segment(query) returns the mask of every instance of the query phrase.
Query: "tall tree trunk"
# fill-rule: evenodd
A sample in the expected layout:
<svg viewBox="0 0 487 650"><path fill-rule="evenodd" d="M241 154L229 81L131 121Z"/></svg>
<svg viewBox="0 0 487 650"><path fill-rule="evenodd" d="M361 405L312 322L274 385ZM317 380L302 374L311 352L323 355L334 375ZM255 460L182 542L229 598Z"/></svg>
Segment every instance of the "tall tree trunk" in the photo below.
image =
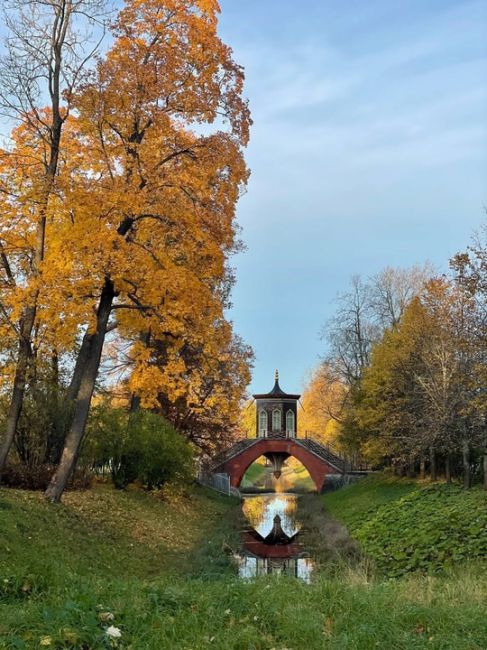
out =
<svg viewBox="0 0 487 650"><path fill-rule="evenodd" d="M141 399L140 396L133 393L131 396L129 408L129 414L133 414L138 412L140 408Z"/></svg>
<svg viewBox="0 0 487 650"><path fill-rule="evenodd" d="M446 481L449 485L451 482L451 454L448 452L445 459L445 475Z"/></svg>
<svg viewBox="0 0 487 650"><path fill-rule="evenodd" d="M406 473L408 478L414 478L415 474L415 460L412 458L410 458L409 463L408 461Z"/></svg>
<svg viewBox="0 0 487 650"><path fill-rule="evenodd" d="M421 453L420 456L419 468L420 475L420 479L423 480L425 479L425 465L426 467L425 457L424 453Z"/></svg>
<svg viewBox="0 0 487 650"><path fill-rule="evenodd" d="M483 486L484 490L487 490L487 449L484 449L483 458Z"/></svg>
<svg viewBox="0 0 487 650"><path fill-rule="evenodd" d="M465 488L469 488L471 483L470 468L470 451L468 439L464 438L462 441L462 451L463 473L463 484Z"/></svg>
<svg viewBox="0 0 487 650"><path fill-rule="evenodd" d="M17 363L14 377L14 381L11 399L7 416L4 434L0 442L0 476L5 464L10 449L14 439L21 412L27 379L27 375L31 353L31 346L30 339L35 319L36 308L27 308L21 321L21 330L19 340Z"/></svg>
<svg viewBox="0 0 487 650"><path fill-rule="evenodd" d="M436 481L437 479L437 472L436 453L435 449L432 445L430 448L430 476L432 481Z"/></svg>
<svg viewBox="0 0 487 650"><path fill-rule="evenodd" d="M95 334L88 331L86 331L83 337L82 343L77 356L75 366L71 380L71 381L66 392L66 398L68 402L74 402L78 394L80 388L83 375L85 368L90 357L91 347Z"/></svg>
<svg viewBox="0 0 487 650"><path fill-rule="evenodd" d="M101 296L97 312L96 330L91 341L90 353L83 370L78 393L75 400L73 418L65 443L60 463L45 493L46 498L53 502L59 502L75 467L84 435L92 396L99 368L103 346L106 334L107 326L115 293L113 283L110 279L106 279Z"/></svg>

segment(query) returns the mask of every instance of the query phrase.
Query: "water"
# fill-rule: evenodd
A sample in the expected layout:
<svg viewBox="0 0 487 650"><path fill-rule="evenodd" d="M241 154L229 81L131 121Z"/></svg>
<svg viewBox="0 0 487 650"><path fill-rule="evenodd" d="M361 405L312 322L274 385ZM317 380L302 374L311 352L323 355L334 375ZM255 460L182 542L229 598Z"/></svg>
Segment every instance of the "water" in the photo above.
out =
<svg viewBox="0 0 487 650"><path fill-rule="evenodd" d="M240 577L246 579L269 574L278 574L294 576L309 583L314 564L300 539L301 522L299 520L299 497L291 494L274 493L248 496L244 497L242 508L248 527L242 534L242 548L237 557Z"/></svg>

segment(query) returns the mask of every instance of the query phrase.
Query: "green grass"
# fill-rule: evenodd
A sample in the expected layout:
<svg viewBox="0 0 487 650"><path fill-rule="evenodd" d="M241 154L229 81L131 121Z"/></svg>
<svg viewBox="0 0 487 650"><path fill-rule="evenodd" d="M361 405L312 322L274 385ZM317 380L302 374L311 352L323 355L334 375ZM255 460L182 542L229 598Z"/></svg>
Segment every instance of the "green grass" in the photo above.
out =
<svg viewBox="0 0 487 650"><path fill-rule="evenodd" d="M242 480L242 487L246 487L253 486L257 482L262 479L266 473L266 469L265 464L253 462L249 467L245 473Z"/></svg>
<svg viewBox="0 0 487 650"><path fill-rule="evenodd" d="M354 528L365 520L371 518L378 510L382 506L387 503L396 501L419 488L413 480L373 475L356 483L327 494L324 497L326 508L331 514L351 528Z"/></svg>
<svg viewBox="0 0 487 650"><path fill-rule="evenodd" d="M0 649L63 648L94 650L113 647L137 650L198 650L211 647L220 650L325 650L403 650L426 648L441 650L484 650L487 646L487 572L484 565L464 563L450 568L443 576L414 575L389 581L372 575L360 567L343 566L341 572L324 570L311 585L276 576L245 582L237 580L231 560L231 548L235 548L238 511L234 502L197 488L186 496L169 494L164 502L148 494L134 491L123 493L99 487L89 492L69 493L61 507L45 503L37 493L0 489ZM110 641L105 631L112 624L123 633L119 641ZM354 502L343 492L352 512ZM341 514L346 516L347 508L341 503ZM338 503L336 493L328 496Z"/></svg>
<svg viewBox="0 0 487 650"><path fill-rule="evenodd" d="M326 506L331 514L346 524L353 537L358 541L367 557L373 560L378 569L387 576L394 577L416 571L436 573L466 561L485 560L487 556L487 493L479 488L465 490L455 485L438 484L422 485L408 481L390 478L376 477L366 479L354 485L324 497Z"/></svg>
<svg viewBox="0 0 487 650"><path fill-rule="evenodd" d="M298 462L284 466L281 477L276 486L276 490L280 491L302 493L311 492L316 490L316 486L303 465ZM270 470L261 462L254 462L249 467L245 473L241 485L242 489L249 492L253 491L260 492L271 491L265 480Z"/></svg>
<svg viewBox="0 0 487 650"><path fill-rule="evenodd" d="M113 624L122 630L122 646L144 650L207 648L249 650L332 648L338 650L379 648L384 650L422 648L465 650L485 649L487 640L485 609L485 581L473 572L463 580L456 578L377 583L333 579L319 581L311 587L289 579L262 579L248 583L227 579L216 582L172 580L162 578L149 582L114 576L108 583L99 578L70 580L63 589L50 590L41 595L22 598L2 608L1 631L9 630L3 641L5 648L38 648L41 639L49 637L53 648L109 648L99 613L109 612L114 614Z"/></svg>
<svg viewBox="0 0 487 650"><path fill-rule="evenodd" d="M47 503L40 493L16 490L0 490L0 565L4 577L19 571L48 576L50 580L64 582L67 573L81 576L97 574L108 575L122 566L126 577L149 578L162 572L178 574L194 572L201 565L208 569L207 558L201 559L209 542L237 502L201 488L195 488L189 495L173 494L165 501L139 491L120 492L100 485L91 491L66 493L60 507Z"/></svg>

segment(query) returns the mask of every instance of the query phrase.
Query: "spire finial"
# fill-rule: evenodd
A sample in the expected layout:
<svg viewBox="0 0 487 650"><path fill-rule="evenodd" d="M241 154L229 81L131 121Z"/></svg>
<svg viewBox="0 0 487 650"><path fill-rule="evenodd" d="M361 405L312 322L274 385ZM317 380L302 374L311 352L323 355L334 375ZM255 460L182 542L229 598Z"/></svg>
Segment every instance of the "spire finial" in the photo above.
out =
<svg viewBox="0 0 487 650"><path fill-rule="evenodd" d="M278 382L279 378L279 372L277 368L275 371L275 381Z"/></svg>

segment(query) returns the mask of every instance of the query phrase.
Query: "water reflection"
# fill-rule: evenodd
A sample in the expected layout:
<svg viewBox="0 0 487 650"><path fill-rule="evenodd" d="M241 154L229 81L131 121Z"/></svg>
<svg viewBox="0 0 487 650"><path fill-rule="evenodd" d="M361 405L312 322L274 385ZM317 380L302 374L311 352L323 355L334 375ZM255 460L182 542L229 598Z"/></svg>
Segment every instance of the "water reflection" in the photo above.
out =
<svg viewBox="0 0 487 650"><path fill-rule="evenodd" d="M314 564L299 539L299 532L302 526L299 520L299 500L296 495L284 494L266 494L257 496L245 496L243 504L243 512L250 527L242 533L242 549L237 557L240 578L248 578L271 574L279 574L293 576L309 582Z"/></svg>
<svg viewBox="0 0 487 650"><path fill-rule="evenodd" d="M281 526L288 536L292 536L296 534L302 526L297 518L297 508L298 496L290 494L265 494L256 496L245 496L243 502L242 510L247 521L253 529L263 537L265 537L270 533L273 526L275 515L279 516L281 520Z"/></svg>
<svg viewBox="0 0 487 650"><path fill-rule="evenodd" d="M240 555L238 560L239 566L239 576L244 579L248 579L271 574L284 575L299 578L309 583L310 582L313 568L313 561L307 557L302 558L276 559L255 557L248 555Z"/></svg>

